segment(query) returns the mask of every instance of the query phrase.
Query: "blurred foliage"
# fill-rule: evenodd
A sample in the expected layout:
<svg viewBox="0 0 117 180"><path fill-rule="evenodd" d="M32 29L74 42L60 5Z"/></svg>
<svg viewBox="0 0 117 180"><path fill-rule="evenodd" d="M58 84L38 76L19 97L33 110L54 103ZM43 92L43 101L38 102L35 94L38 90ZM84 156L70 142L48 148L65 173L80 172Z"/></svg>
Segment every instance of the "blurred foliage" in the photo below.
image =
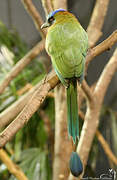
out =
<svg viewBox="0 0 117 180"><path fill-rule="evenodd" d="M23 170L26 176L31 180L37 180L42 179L40 180L51 179L48 176L47 157L46 159L47 153L46 151L43 151L39 148L29 148L29 149L22 151L19 165L20 165L20 166ZM9 180L15 180L16 178L12 176L11 176Z"/></svg>
<svg viewBox="0 0 117 180"><path fill-rule="evenodd" d="M28 50L27 46L21 39L18 34L15 30L14 28L12 31L9 31L7 27L0 21L0 46L4 44L10 51L14 53L15 57L14 55L14 59L15 63L24 56L27 50Z"/></svg>
<svg viewBox="0 0 117 180"><path fill-rule="evenodd" d="M48 147L48 136L45 130L44 123L37 111L32 117L27 125L17 133L14 139L5 146L6 150L9 154L12 159L21 167L29 179L30 180L50 180L52 173L50 161L49 157L50 153ZM15 63L19 61L28 51L28 46L24 43L15 30L9 31L5 25L0 21L0 81L1 83L7 74L12 68ZM30 83L32 86L39 82L44 76L46 73L45 67L41 61L40 58L36 58L14 79L10 85L0 97L0 113L9 106L15 101L19 98L19 97L17 92L27 84ZM51 121L53 128L54 126L54 101L51 97L46 99L42 107L49 117ZM16 178L10 174L5 165L1 163L0 166L0 179L5 180L15 180Z"/></svg>

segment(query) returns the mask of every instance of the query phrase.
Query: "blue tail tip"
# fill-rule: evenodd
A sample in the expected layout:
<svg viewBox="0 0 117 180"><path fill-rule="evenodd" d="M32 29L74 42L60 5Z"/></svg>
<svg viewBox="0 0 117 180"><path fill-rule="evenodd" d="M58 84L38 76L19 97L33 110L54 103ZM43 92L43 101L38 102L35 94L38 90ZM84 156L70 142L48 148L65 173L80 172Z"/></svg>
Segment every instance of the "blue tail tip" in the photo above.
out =
<svg viewBox="0 0 117 180"><path fill-rule="evenodd" d="M83 166L81 161L80 158L76 152L72 152L70 159L69 166L70 164L70 170L73 176L78 177L83 171Z"/></svg>

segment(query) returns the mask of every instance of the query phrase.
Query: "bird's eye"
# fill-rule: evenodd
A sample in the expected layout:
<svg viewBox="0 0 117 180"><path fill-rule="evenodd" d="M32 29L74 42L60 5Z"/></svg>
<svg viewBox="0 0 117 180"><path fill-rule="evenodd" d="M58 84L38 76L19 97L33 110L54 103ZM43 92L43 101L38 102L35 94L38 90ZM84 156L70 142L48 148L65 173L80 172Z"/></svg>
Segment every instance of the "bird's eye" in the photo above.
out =
<svg viewBox="0 0 117 180"><path fill-rule="evenodd" d="M53 16L49 18L48 21L48 22L52 24L53 20L54 22L54 17Z"/></svg>

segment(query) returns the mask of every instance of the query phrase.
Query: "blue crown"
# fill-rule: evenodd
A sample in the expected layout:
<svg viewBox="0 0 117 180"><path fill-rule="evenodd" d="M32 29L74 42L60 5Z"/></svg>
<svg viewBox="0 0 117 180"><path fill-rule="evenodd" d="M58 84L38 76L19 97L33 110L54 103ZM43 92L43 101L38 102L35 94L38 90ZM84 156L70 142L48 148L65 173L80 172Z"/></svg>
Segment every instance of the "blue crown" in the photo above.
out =
<svg viewBox="0 0 117 180"><path fill-rule="evenodd" d="M62 9L58 9L54 11L53 11L48 15L48 19L53 16L58 12L63 12L67 10Z"/></svg>

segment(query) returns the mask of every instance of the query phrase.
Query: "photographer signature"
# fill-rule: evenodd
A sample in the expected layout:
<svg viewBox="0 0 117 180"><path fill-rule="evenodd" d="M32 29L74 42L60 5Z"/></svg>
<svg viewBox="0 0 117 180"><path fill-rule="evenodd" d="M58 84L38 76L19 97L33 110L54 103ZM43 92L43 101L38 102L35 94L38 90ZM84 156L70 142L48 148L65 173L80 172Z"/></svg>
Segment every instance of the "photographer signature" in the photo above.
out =
<svg viewBox="0 0 117 180"><path fill-rule="evenodd" d="M82 180L89 180L87 179L92 180L90 179L97 180L116 180L116 171L112 169L109 169L109 173L107 174L101 174L99 178L94 178L90 177L82 178Z"/></svg>

